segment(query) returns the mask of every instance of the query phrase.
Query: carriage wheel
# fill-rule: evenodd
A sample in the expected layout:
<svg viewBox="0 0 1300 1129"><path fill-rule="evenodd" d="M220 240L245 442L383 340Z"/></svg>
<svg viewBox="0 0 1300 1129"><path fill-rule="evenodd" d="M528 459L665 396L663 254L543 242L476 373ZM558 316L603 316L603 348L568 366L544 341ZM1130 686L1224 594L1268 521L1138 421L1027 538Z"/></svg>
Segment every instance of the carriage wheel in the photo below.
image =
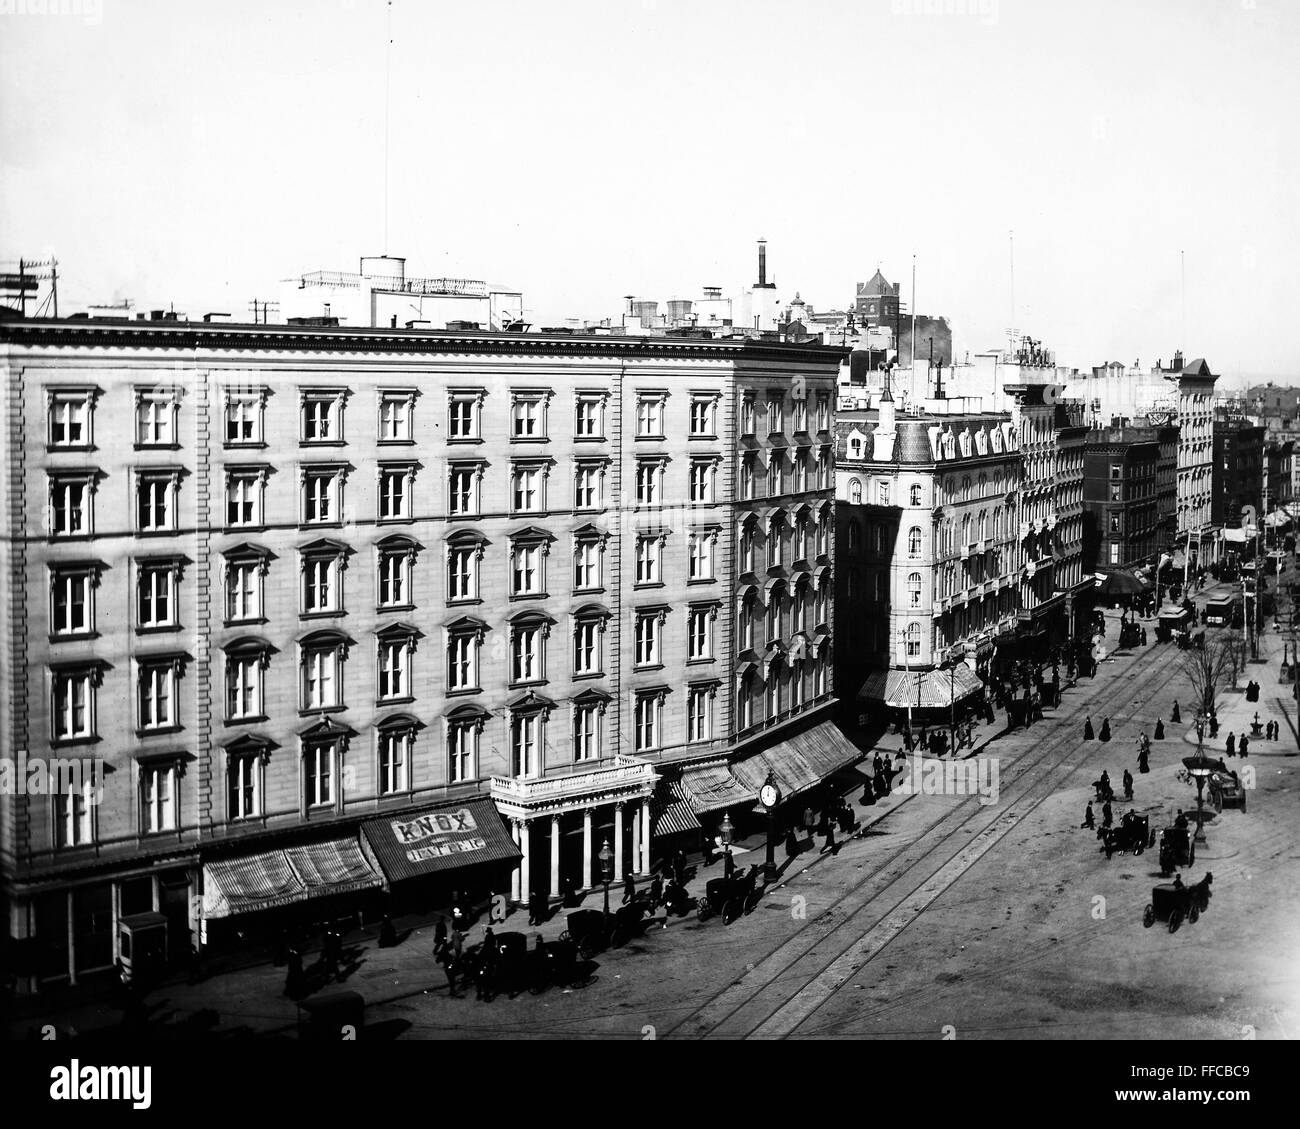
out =
<svg viewBox="0 0 1300 1129"><path fill-rule="evenodd" d="M707 898L700 898L697 903L697 913L698 919L702 922L706 921L712 916L713 912L712 908Z"/></svg>
<svg viewBox="0 0 1300 1129"><path fill-rule="evenodd" d="M568 929L563 930L558 939L560 943L569 943L572 939Z"/></svg>
<svg viewBox="0 0 1300 1129"><path fill-rule="evenodd" d="M733 898L724 902L722 909L722 918L724 925L729 925L742 914L738 911L737 900Z"/></svg>
<svg viewBox="0 0 1300 1129"><path fill-rule="evenodd" d="M1191 924L1195 924L1199 917L1199 907L1193 902L1188 914L1188 919Z"/></svg>
<svg viewBox="0 0 1300 1129"><path fill-rule="evenodd" d="M1138 856L1142 855L1146 849L1144 841L1139 840L1134 849L1134 854Z"/></svg>
<svg viewBox="0 0 1300 1129"><path fill-rule="evenodd" d="M582 960L586 961L592 959L596 954L598 950L594 942L588 939L584 939L578 946L578 954Z"/></svg>
<svg viewBox="0 0 1300 1129"><path fill-rule="evenodd" d="M1155 918L1154 905L1148 904L1144 910L1143 919L1143 926L1149 928L1154 924Z"/></svg>
<svg viewBox="0 0 1300 1129"><path fill-rule="evenodd" d="M1182 911L1178 909L1173 909L1170 914L1168 929L1170 933L1176 932L1182 920Z"/></svg>
<svg viewBox="0 0 1300 1129"><path fill-rule="evenodd" d="M1149 836L1147 843L1147 847L1154 848L1156 843L1156 835L1155 831L1152 831Z"/></svg>

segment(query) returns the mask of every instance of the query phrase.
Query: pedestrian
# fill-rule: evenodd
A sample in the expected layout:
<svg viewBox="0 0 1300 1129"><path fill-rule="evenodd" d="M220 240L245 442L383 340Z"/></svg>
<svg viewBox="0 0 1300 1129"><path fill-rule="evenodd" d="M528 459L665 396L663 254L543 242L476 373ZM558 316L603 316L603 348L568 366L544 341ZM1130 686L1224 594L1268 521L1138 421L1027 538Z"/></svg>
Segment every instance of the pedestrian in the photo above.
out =
<svg viewBox="0 0 1300 1129"><path fill-rule="evenodd" d="M1111 738L1111 732L1108 717L1104 718L1099 737L1102 742L1109 742Z"/></svg>
<svg viewBox="0 0 1300 1129"><path fill-rule="evenodd" d="M1129 801L1133 800L1133 788L1134 782L1131 773L1125 768L1122 779L1125 799Z"/></svg>
<svg viewBox="0 0 1300 1129"><path fill-rule="evenodd" d="M1084 829L1096 830L1092 801L1090 800L1087 804L1083 823L1079 826Z"/></svg>
<svg viewBox="0 0 1300 1129"><path fill-rule="evenodd" d="M325 932L322 945L321 962L324 967L324 978L327 983L332 979L338 977L340 971L339 960L341 953L341 937L332 927L328 927Z"/></svg>
<svg viewBox="0 0 1300 1129"><path fill-rule="evenodd" d="M730 849L726 849L723 854L724 864L724 878L729 880L734 876L735 868L734 857Z"/></svg>
<svg viewBox="0 0 1300 1129"><path fill-rule="evenodd" d="M664 891L662 875L656 872L651 879L650 890L651 910L657 909L663 902L663 895Z"/></svg>
<svg viewBox="0 0 1300 1129"><path fill-rule="evenodd" d="M703 838L702 843L702 864L706 869L712 865L715 860L716 855L714 838L706 833Z"/></svg>
<svg viewBox="0 0 1300 1129"><path fill-rule="evenodd" d="M460 892L457 890L452 892L451 905L452 925L462 933L468 925L467 914Z"/></svg>
<svg viewBox="0 0 1300 1129"><path fill-rule="evenodd" d="M299 999L302 994L304 975L302 957L296 944L291 944L287 951L287 970L284 991L284 995L295 1000Z"/></svg>
<svg viewBox="0 0 1300 1129"><path fill-rule="evenodd" d="M1239 756L1243 759L1247 757L1248 743L1248 738L1244 733L1240 739L1238 748Z"/></svg>
<svg viewBox="0 0 1300 1129"><path fill-rule="evenodd" d="M528 921L528 926L539 926L545 923L548 908L546 896L534 891L528 895L528 910L529 914Z"/></svg>
<svg viewBox="0 0 1300 1129"><path fill-rule="evenodd" d="M1212 715L1210 719L1210 733L1211 739L1216 739L1219 731L1219 723L1216 717Z"/></svg>
<svg viewBox="0 0 1300 1129"><path fill-rule="evenodd" d="M623 887L623 893L622 904L626 905L634 901L636 896L635 883L634 876L630 873L625 876Z"/></svg>
<svg viewBox="0 0 1300 1129"><path fill-rule="evenodd" d="M835 830L834 823L828 819L825 828L825 843L820 853L824 854L828 852L835 853L837 850L835 836Z"/></svg>
<svg viewBox="0 0 1300 1129"><path fill-rule="evenodd" d="M1148 634L1146 628L1142 626L1141 633L1141 645L1145 648L1148 644Z"/></svg>
<svg viewBox="0 0 1300 1129"><path fill-rule="evenodd" d="M449 994L450 998L459 998L459 994L456 989L456 983L459 970L457 962L453 957L450 951L444 948L440 953L436 953L435 958L441 964L448 983Z"/></svg>
<svg viewBox="0 0 1300 1129"><path fill-rule="evenodd" d="M567 909L575 908L581 904L581 899L578 892L578 887L576 879L571 875L564 880L562 906Z"/></svg>
<svg viewBox="0 0 1300 1129"><path fill-rule="evenodd" d="M1154 740L1164 740L1164 728L1162 719L1157 719L1154 732Z"/></svg>
<svg viewBox="0 0 1300 1129"><path fill-rule="evenodd" d="M1236 748L1236 741L1234 732L1230 731L1226 740L1226 755L1230 758L1235 756Z"/></svg>
<svg viewBox="0 0 1300 1129"><path fill-rule="evenodd" d="M447 944L447 928L445 919L440 917L436 922L434 943L435 949L441 948L445 948Z"/></svg>
<svg viewBox="0 0 1300 1129"><path fill-rule="evenodd" d="M1084 740L1091 740L1095 739L1095 734L1090 717L1089 715L1085 719L1085 723L1083 736Z"/></svg>
<svg viewBox="0 0 1300 1129"><path fill-rule="evenodd" d="M379 935L378 944L380 948L389 948L397 946L397 935L390 915L384 914L382 920Z"/></svg>
<svg viewBox="0 0 1300 1129"><path fill-rule="evenodd" d="M460 929L453 927L450 936L450 950L458 966L463 956L464 935Z"/></svg>
<svg viewBox="0 0 1300 1129"><path fill-rule="evenodd" d="M677 886L685 890L687 875L687 860L684 851L678 849L675 853L673 859L673 866L674 880Z"/></svg>
<svg viewBox="0 0 1300 1129"><path fill-rule="evenodd" d="M1146 748L1139 752L1138 762L1139 772L1145 774L1149 772L1149 752Z"/></svg>
<svg viewBox="0 0 1300 1129"><path fill-rule="evenodd" d="M1171 724L1180 724L1181 721L1180 716L1179 705L1177 701L1175 701L1171 714Z"/></svg>
<svg viewBox="0 0 1300 1129"><path fill-rule="evenodd" d="M811 838L816 826L816 818L815 813L811 806L806 806L803 812L803 824L807 837ZM880 757L877 753L875 761L876 768L879 772Z"/></svg>
<svg viewBox="0 0 1300 1129"><path fill-rule="evenodd" d="M1202 720L1198 718L1194 726L1197 736L1198 742L1202 741L1204 737L1204 725Z"/></svg>
<svg viewBox="0 0 1300 1129"><path fill-rule="evenodd" d="M1103 829L1107 829L1113 826L1113 812L1111 803L1108 801L1103 804L1102 812L1103 816Z"/></svg>
<svg viewBox="0 0 1300 1129"><path fill-rule="evenodd" d="M795 833L795 827L792 825L787 828L785 839L785 850L788 858L792 858L799 854L799 841ZM864 795L867 795L867 788L864 788ZM874 803L874 797L872 797L869 803Z"/></svg>

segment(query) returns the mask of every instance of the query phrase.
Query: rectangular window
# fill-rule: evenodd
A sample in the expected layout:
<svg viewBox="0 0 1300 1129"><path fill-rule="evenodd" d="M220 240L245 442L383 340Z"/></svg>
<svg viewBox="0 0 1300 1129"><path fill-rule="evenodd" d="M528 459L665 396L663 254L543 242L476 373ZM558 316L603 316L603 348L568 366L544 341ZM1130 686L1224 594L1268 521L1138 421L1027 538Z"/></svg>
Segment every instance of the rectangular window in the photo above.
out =
<svg viewBox="0 0 1300 1129"><path fill-rule="evenodd" d="M95 576L92 572L54 570L51 577L51 598L50 611L51 635L70 636L88 633L94 631L94 614L93 593Z"/></svg>
<svg viewBox="0 0 1300 1129"><path fill-rule="evenodd" d="M143 730L170 728L175 724L174 705L174 690L175 668L171 663L152 665L141 665L139 676L138 710L139 728Z"/></svg>
<svg viewBox="0 0 1300 1129"><path fill-rule="evenodd" d="M228 527L257 526L262 525L262 487L263 477L261 471L233 471L228 473L226 485L226 522Z"/></svg>
<svg viewBox="0 0 1300 1129"><path fill-rule="evenodd" d="M94 823L93 819L96 782L83 780L81 789L70 793L61 791L54 795L56 848L69 848L90 845L94 840Z"/></svg>
<svg viewBox="0 0 1300 1129"><path fill-rule="evenodd" d="M636 544L635 573L635 583L640 584L656 584L660 582L660 560L662 539L657 536L639 537Z"/></svg>
<svg viewBox="0 0 1300 1129"><path fill-rule="evenodd" d="M585 704L574 708L574 759L578 762L592 761L598 758L598 734L599 714L598 707L594 704Z"/></svg>
<svg viewBox="0 0 1300 1129"><path fill-rule="evenodd" d="M744 499L751 500L755 497L756 481L756 457L751 453L747 453L742 456L741 475L741 494Z"/></svg>
<svg viewBox="0 0 1300 1129"><path fill-rule="evenodd" d="M304 752L305 771L306 803L308 807L320 807L334 804L335 761L336 747L332 742L307 746Z"/></svg>
<svg viewBox="0 0 1300 1129"><path fill-rule="evenodd" d="M806 433L808 416L806 399L796 399L792 401L792 412L793 428L795 433Z"/></svg>
<svg viewBox="0 0 1300 1129"><path fill-rule="evenodd" d="M332 392L306 392L302 398L302 443L330 444L342 442L342 395Z"/></svg>
<svg viewBox="0 0 1300 1129"><path fill-rule="evenodd" d="M752 395L747 395L742 399L741 416L741 433L746 436L755 434L755 403Z"/></svg>
<svg viewBox="0 0 1300 1129"><path fill-rule="evenodd" d="M410 488L413 472L409 466L395 468L381 468L379 475L379 520L392 520L409 519L411 515Z"/></svg>
<svg viewBox="0 0 1300 1129"><path fill-rule="evenodd" d="M377 683L379 700L403 699L410 696L410 677L408 668L410 651L408 642L404 640L396 641L380 641L378 651Z"/></svg>
<svg viewBox="0 0 1300 1129"><path fill-rule="evenodd" d="M690 432L691 436L708 437L716 435L716 398L712 396L696 396L692 398L690 420Z"/></svg>
<svg viewBox="0 0 1300 1129"><path fill-rule="evenodd" d="M476 722L462 722L449 725L447 738L449 761L449 779L451 783L463 783L475 779L477 775L476 767L478 730Z"/></svg>
<svg viewBox="0 0 1300 1129"><path fill-rule="evenodd" d="M635 628L635 663L639 666L656 665L660 664L660 616L658 612L637 614Z"/></svg>
<svg viewBox="0 0 1300 1129"><path fill-rule="evenodd" d="M451 393L449 397L449 417L448 438L454 440L472 440L480 437L480 409L481 394L477 392Z"/></svg>
<svg viewBox="0 0 1300 1129"><path fill-rule="evenodd" d="M398 608L411 606L410 587L410 555L404 550L386 550L379 553L378 606L385 608Z"/></svg>
<svg viewBox="0 0 1300 1129"><path fill-rule="evenodd" d="M512 683L539 681L545 678L542 663L542 647L541 628L515 628L512 635Z"/></svg>
<svg viewBox="0 0 1300 1129"><path fill-rule="evenodd" d="M231 755L228 770L228 814L231 821L257 817L261 815L261 776L259 758L255 755Z"/></svg>
<svg viewBox="0 0 1300 1129"><path fill-rule="evenodd" d="M713 658L713 611L709 608L694 608L689 611L688 622L688 660L705 660Z"/></svg>
<svg viewBox="0 0 1300 1129"><path fill-rule="evenodd" d="M306 470L303 476L303 521L307 524L325 524L336 523L341 520L341 474L336 470Z"/></svg>
<svg viewBox="0 0 1300 1129"><path fill-rule="evenodd" d="M781 433L784 429L784 397L779 395L770 395L767 402L768 426L769 433Z"/></svg>
<svg viewBox="0 0 1300 1129"><path fill-rule="evenodd" d="M516 513L537 513L544 509L542 490L542 469L534 467L517 467L512 470L511 495L512 511Z"/></svg>
<svg viewBox="0 0 1300 1129"><path fill-rule="evenodd" d="M581 439L592 439L603 438L604 433L603 422L603 413L604 397L600 395L580 395L576 401L575 437Z"/></svg>
<svg viewBox="0 0 1300 1129"><path fill-rule="evenodd" d="M380 443L391 442L410 442L413 437L412 433L414 393L408 392L381 393L379 408L379 439Z"/></svg>
<svg viewBox="0 0 1300 1129"><path fill-rule="evenodd" d="M256 561L241 561L228 564L226 586L226 619L232 622L255 620L261 617L261 565Z"/></svg>
<svg viewBox="0 0 1300 1129"><path fill-rule="evenodd" d="M262 666L263 656L259 654L242 654L228 656L226 667L226 719L232 721L247 720L264 716L262 693Z"/></svg>
<svg viewBox="0 0 1300 1129"><path fill-rule="evenodd" d="M264 396L260 391L255 393L231 393L227 395L225 414L225 441L227 445L255 445L260 443L262 439Z"/></svg>
<svg viewBox="0 0 1300 1129"><path fill-rule="evenodd" d="M637 437L664 438L663 424L665 397L660 394L639 396L637 406Z"/></svg>
<svg viewBox="0 0 1300 1129"><path fill-rule="evenodd" d="M449 496L448 505L449 513L454 516L466 516L477 515L479 511L479 464L453 465L449 471Z"/></svg>
<svg viewBox="0 0 1300 1129"><path fill-rule="evenodd" d="M512 551L511 587L512 595L535 595L544 593L541 563L542 549L537 545L516 545Z"/></svg>
<svg viewBox="0 0 1300 1129"><path fill-rule="evenodd" d="M687 708L688 730L688 742L694 743L706 741L711 738L710 700L711 695L709 689L701 687L693 687L688 691Z"/></svg>
<svg viewBox="0 0 1300 1129"><path fill-rule="evenodd" d="M139 569L138 580L138 626L144 628L158 628L175 626L175 592L177 569L175 565L142 564Z"/></svg>
<svg viewBox="0 0 1300 1129"><path fill-rule="evenodd" d="M575 590L585 590L596 589L601 586L601 548L598 541L579 541L574 548L574 575L573 586Z"/></svg>
<svg viewBox="0 0 1300 1129"><path fill-rule="evenodd" d="M57 740L67 740L94 737L94 677L91 671L57 672L52 679L52 739Z"/></svg>
<svg viewBox="0 0 1300 1129"><path fill-rule="evenodd" d="M175 424L177 405L174 397L169 394L165 396L138 394L136 409L136 445L143 447L170 447L176 443Z"/></svg>
<svg viewBox="0 0 1300 1129"><path fill-rule="evenodd" d="M817 407L816 426L818 431L827 431L830 427L830 396L826 393L818 393L817 400Z"/></svg>
<svg viewBox="0 0 1300 1129"><path fill-rule="evenodd" d="M86 392L52 393L49 406L49 443L50 447L83 448L90 445L90 421L92 409L92 396Z"/></svg>
<svg viewBox="0 0 1300 1129"><path fill-rule="evenodd" d="M659 747L660 737L661 698L657 695L639 697L636 702L634 739L636 752L652 750Z"/></svg>
<svg viewBox="0 0 1300 1129"><path fill-rule="evenodd" d="M303 655L303 709L307 711L334 708L341 704L339 684L341 663L336 648L307 648Z"/></svg>
<svg viewBox="0 0 1300 1129"><path fill-rule="evenodd" d="M59 537L85 536L91 532L91 518L90 505L91 487L87 480L52 479L50 483L50 531L52 536Z"/></svg>
<svg viewBox="0 0 1300 1129"><path fill-rule="evenodd" d="M715 462L709 458L693 460L690 468L689 497L690 502L696 504L711 503L714 499Z"/></svg>
<svg viewBox="0 0 1300 1129"><path fill-rule="evenodd" d="M175 478L171 473L164 475L142 474L137 483L137 527L140 532L159 532L174 531L176 527L174 498Z"/></svg>
<svg viewBox="0 0 1300 1129"><path fill-rule="evenodd" d="M577 623L574 633L574 650L573 671L574 675L592 675L602 673L601 635L601 624L595 620L584 620Z"/></svg>
<svg viewBox="0 0 1300 1129"><path fill-rule="evenodd" d="M601 486L602 474L600 466L579 464L575 472L575 488L574 505L575 509L596 509L601 507Z"/></svg>
<svg viewBox="0 0 1300 1129"><path fill-rule="evenodd" d="M657 461L642 461L637 464L635 484L637 506L651 506L660 504L662 489L662 464Z"/></svg>
<svg viewBox="0 0 1300 1129"><path fill-rule="evenodd" d="M688 579L693 580L714 580L714 536L709 533L696 533L691 535L688 553Z"/></svg>
<svg viewBox="0 0 1300 1129"><path fill-rule="evenodd" d="M517 439L537 439L546 437L545 422L545 400L543 395L514 393L512 399L512 438Z"/></svg>
<svg viewBox="0 0 1300 1129"><path fill-rule="evenodd" d="M146 766L142 771L142 804L144 815L144 829L147 834L176 830L176 766Z"/></svg>
<svg viewBox="0 0 1300 1129"><path fill-rule="evenodd" d="M540 734L540 716L536 714L515 714L512 719L512 773L515 778L524 778L536 776L538 767L538 753Z"/></svg>
<svg viewBox="0 0 1300 1129"><path fill-rule="evenodd" d="M378 740L379 780L379 795L392 795L408 790L407 777L408 751L409 738L406 732L389 731L380 733Z"/></svg>
<svg viewBox="0 0 1300 1129"><path fill-rule="evenodd" d="M461 546L450 549L448 556L448 601L470 600L477 598L477 567L478 551L476 546Z"/></svg>
<svg viewBox="0 0 1300 1129"><path fill-rule="evenodd" d="M478 643L476 635L468 633L458 633L450 636L448 640L447 679L448 689L456 691L475 689L478 685L476 665Z"/></svg>

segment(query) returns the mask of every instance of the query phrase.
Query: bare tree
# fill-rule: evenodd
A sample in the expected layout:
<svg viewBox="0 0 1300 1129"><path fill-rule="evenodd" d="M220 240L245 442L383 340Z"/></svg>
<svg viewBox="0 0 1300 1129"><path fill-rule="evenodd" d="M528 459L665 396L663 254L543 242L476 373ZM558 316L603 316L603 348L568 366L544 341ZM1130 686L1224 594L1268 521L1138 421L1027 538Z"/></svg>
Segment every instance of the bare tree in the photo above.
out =
<svg viewBox="0 0 1300 1129"><path fill-rule="evenodd" d="M1231 675L1234 691L1243 656L1238 649L1238 640L1227 631L1207 640L1203 649L1192 649L1183 656L1184 669L1195 693L1195 703L1199 712L1207 716L1217 705L1218 694L1227 676Z"/></svg>

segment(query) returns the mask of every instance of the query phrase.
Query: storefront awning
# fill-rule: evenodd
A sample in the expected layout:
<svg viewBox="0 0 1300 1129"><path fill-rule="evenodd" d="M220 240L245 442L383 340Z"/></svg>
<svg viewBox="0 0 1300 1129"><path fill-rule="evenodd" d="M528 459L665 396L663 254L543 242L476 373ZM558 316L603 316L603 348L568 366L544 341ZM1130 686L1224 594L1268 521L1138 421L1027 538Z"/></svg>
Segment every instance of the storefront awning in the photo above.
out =
<svg viewBox="0 0 1300 1129"><path fill-rule="evenodd" d="M1247 539L1247 534L1244 529L1236 528L1226 528L1222 530L1222 538L1225 542L1244 543Z"/></svg>
<svg viewBox="0 0 1300 1129"><path fill-rule="evenodd" d="M490 800L472 800L457 806L432 807L422 812L368 821L361 827L362 839L375 857L386 878L391 882L422 876L464 866L501 861L513 862L522 856L519 848L507 833L501 815Z"/></svg>
<svg viewBox="0 0 1300 1129"><path fill-rule="evenodd" d="M739 807L755 801L755 794L747 791L733 775L726 764L716 764L690 767L684 771L681 782L684 794L696 816L729 807Z"/></svg>
<svg viewBox="0 0 1300 1129"><path fill-rule="evenodd" d="M680 781L673 781L661 785L651 803L652 835L666 835L689 831L698 831L700 824Z"/></svg>
<svg viewBox="0 0 1300 1129"><path fill-rule="evenodd" d="M959 663L947 670L933 670L925 672L913 672L893 669L871 673L858 694L859 700L878 702L894 708L945 708L983 690L983 684L976 673L963 663Z"/></svg>
<svg viewBox="0 0 1300 1129"><path fill-rule="evenodd" d="M744 787L756 794L771 772L775 777L786 799L819 784L840 769L861 759L864 753L849 741L834 723L827 721L793 736L764 751L734 763L730 769Z"/></svg>
<svg viewBox="0 0 1300 1129"><path fill-rule="evenodd" d="M206 918L215 919L287 905L315 897L352 892L381 885L383 879L368 863L355 839L347 838L207 863L204 868L203 914Z"/></svg>

